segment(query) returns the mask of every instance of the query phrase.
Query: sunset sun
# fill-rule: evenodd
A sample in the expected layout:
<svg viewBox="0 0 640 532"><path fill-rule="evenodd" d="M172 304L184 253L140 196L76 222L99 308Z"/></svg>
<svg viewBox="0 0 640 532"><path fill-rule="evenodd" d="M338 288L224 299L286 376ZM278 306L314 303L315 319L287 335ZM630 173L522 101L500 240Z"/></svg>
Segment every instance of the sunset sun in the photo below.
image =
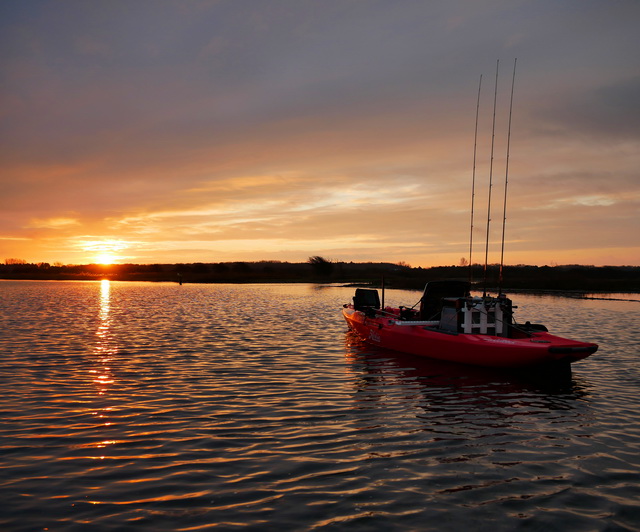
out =
<svg viewBox="0 0 640 532"><path fill-rule="evenodd" d="M106 252L104 253L100 253L100 254L96 256L96 258L95 262L99 264L108 265L114 264L118 259L115 255L111 253Z"/></svg>
<svg viewBox="0 0 640 532"><path fill-rule="evenodd" d="M82 247L91 261L97 264L110 265L116 263L124 258L119 254L128 247L128 243L118 240L104 240L102 241L95 241L85 242Z"/></svg>

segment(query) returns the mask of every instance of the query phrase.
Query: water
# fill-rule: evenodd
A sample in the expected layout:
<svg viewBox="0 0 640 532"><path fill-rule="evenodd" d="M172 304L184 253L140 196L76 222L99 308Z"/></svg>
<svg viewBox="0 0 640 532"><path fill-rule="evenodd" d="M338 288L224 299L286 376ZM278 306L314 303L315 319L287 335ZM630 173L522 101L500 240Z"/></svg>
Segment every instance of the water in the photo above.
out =
<svg viewBox="0 0 640 532"><path fill-rule="evenodd" d="M429 361L366 346L349 334L338 310L352 295L353 289L307 285L192 285L127 283L2 281L0 285L0 529L9 531L194 530L458 530L471 526L476 530L612 531L640 529L640 369L640 303L527 296L515 296L519 317L546 324L553 332L600 343L599 352L574 366L573 379L553 384L508 373ZM413 292L387 291L387 303L413 303L420 296Z"/></svg>

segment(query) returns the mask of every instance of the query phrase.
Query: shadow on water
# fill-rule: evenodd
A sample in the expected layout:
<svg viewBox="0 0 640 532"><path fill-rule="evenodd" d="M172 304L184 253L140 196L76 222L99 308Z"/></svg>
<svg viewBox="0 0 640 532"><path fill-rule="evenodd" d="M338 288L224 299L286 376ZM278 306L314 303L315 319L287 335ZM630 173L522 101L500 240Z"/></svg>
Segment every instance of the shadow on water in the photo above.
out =
<svg viewBox="0 0 640 532"><path fill-rule="evenodd" d="M345 353L348 360L355 366L361 368L363 388L375 380L379 384L396 384L400 381L409 384L419 383L423 391L432 400L436 397L440 396L450 399L455 395L455 400L469 401L469 407L479 400L486 403L489 397L500 397L502 403L505 398L511 398L516 402L521 402L522 398L534 395L538 398L544 398L549 408L566 409L568 404L576 400L587 401L589 396L589 385L580 378L573 375L570 367L516 370L478 367L415 356L369 345L361 340L353 332L347 332L345 340Z"/></svg>

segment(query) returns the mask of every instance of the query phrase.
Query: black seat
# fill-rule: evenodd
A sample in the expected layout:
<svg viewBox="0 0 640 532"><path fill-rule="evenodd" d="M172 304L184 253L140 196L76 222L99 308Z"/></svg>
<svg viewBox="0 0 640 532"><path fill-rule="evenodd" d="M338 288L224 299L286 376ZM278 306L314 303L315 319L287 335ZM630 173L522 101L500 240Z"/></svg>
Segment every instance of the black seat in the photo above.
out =
<svg viewBox="0 0 640 532"><path fill-rule="evenodd" d="M379 296L377 290L357 288L353 299L354 309L364 311L372 309L379 309L381 308Z"/></svg>
<svg viewBox="0 0 640 532"><path fill-rule="evenodd" d="M470 283L463 281L431 281L426 284L424 292L420 302L420 320L439 320L443 304L443 298L456 298L469 296L470 292Z"/></svg>

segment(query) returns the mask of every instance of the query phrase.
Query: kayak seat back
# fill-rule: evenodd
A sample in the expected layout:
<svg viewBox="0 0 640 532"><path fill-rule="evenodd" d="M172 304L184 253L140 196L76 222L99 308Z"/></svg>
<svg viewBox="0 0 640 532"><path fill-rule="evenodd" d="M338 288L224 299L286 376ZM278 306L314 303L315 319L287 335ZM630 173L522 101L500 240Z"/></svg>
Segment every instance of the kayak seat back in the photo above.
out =
<svg viewBox="0 0 640 532"><path fill-rule="evenodd" d="M362 311L380 309L381 307L379 295L377 290L357 288L353 300L354 309Z"/></svg>
<svg viewBox="0 0 640 532"><path fill-rule="evenodd" d="M420 302L420 320L440 320L444 298L456 298L467 297L470 292L470 283L463 281L431 281L426 284L424 292Z"/></svg>

